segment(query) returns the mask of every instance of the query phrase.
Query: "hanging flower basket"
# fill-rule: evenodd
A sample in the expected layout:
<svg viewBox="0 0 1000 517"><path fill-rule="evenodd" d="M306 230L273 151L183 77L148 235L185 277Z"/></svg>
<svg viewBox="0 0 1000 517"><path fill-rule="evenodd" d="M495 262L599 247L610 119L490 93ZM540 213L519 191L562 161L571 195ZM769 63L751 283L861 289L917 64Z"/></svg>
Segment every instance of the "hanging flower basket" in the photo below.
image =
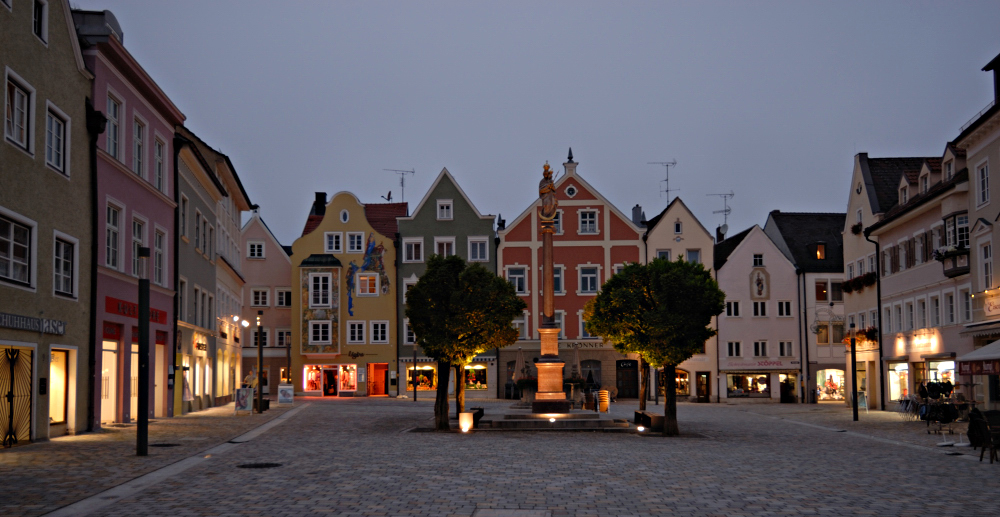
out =
<svg viewBox="0 0 1000 517"><path fill-rule="evenodd" d="M877 281L877 272L869 272L859 277L863 287L869 287L875 285Z"/></svg>
<svg viewBox="0 0 1000 517"><path fill-rule="evenodd" d="M858 222L851 226L851 231L854 235L858 235L862 232L863 226L861 222Z"/></svg>

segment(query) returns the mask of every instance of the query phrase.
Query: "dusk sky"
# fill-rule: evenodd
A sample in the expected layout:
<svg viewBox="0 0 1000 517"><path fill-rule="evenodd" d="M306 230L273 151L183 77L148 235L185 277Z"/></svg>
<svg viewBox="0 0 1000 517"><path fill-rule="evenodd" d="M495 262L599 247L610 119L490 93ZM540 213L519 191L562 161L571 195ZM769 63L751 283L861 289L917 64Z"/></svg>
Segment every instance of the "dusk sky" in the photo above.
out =
<svg viewBox="0 0 1000 517"><path fill-rule="evenodd" d="M278 239L289 246L300 234L315 191L355 193L363 203L380 202L391 189L393 202L402 199L398 176L382 169L416 169L406 182L405 199L413 209L443 167L447 167L481 212L513 219L535 199L543 165L547 159L560 174L570 146L580 174L626 214L638 203L650 218L665 207L664 168L647 163L676 160L669 184L710 231L722 223L722 199L708 195L732 191L730 234L765 221L769 210L845 212L854 156L940 156L946 143L993 98L992 76L980 69L1000 52L1000 5L996 2L553 2L326 2L73 0L74 8L112 11L122 25L125 46L186 116L188 128L231 158L250 197Z"/></svg>

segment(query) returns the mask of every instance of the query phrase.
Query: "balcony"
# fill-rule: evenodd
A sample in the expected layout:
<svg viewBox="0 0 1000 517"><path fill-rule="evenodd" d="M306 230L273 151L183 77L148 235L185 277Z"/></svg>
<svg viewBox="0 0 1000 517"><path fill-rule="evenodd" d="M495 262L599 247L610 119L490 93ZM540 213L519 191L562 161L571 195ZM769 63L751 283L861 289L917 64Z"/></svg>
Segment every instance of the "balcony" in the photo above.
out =
<svg viewBox="0 0 1000 517"><path fill-rule="evenodd" d="M934 258L942 263L943 267L943 273L946 277L951 278L970 273L969 253L969 249L964 247L948 247L935 250L933 253Z"/></svg>

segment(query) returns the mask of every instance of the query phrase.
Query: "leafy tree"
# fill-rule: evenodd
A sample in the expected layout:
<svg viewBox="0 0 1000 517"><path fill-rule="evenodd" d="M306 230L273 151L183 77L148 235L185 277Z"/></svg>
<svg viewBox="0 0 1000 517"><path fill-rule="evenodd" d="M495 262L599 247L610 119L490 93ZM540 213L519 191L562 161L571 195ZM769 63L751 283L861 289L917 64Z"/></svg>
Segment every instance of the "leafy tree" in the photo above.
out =
<svg viewBox="0 0 1000 517"><path fill-rule="evenodd" d="M518 333L511 325L514 318L520 316L526 306L516 293L511 284L478 264L467 266L461 258L456 256L444 257L433 255L429 259L426 271L408 293L405 312L416 339L426 355L437 360L439 375L435 406L435 427L439 430L450 430L448 415L448 388L451 366L456 369L456 413L464 412L465 378L465 366L477 355L491 348L501 348L517 341Z"/></svg>
<svg viewBox="0 0 1000 517"><path fill-rule="evenodd" d="M647 265L629 264L620 274L612 276L603 286L601 292L588 303L585 314L588 332L615 343L615 348L622 352L638 353L644 360L655 366L663 366L666 383L664 436L674 436L679 434L676 411L676 366L702 350L707 340L717 333L710 325L712 317L721 313L724 308L725 295L711 275L701 264L680 260L673 262L662 259L656 259Z"/></svg>

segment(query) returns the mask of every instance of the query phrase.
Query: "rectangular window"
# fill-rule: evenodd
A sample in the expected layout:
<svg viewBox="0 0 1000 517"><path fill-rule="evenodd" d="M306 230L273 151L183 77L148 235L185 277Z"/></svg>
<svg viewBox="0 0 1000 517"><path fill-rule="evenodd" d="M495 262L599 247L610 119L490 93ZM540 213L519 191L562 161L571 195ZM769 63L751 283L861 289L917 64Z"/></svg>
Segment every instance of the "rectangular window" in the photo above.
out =
<svg viewBox="0 0 1000 517"><path fill-rule="evenodd" d="M819 243L821 244L816 244L816 259L819 260L825 260L825 244Z"/></svg>
<svg viewBox="0 0 1000 517"><path fill-rule="evenodd" d="M766 305L766 301L754 301L753 304L753 315L756 317L766 317L767 315Z"/></svg>
<svg viewBox="0 0 1000 517"><path fill-rule="evenodd" d="M815 284L815 296L816 301L827 301L828 297L828 288L827 290L828 283L825 281L817 281Z"/></svg>
<svg viewBox="0 0 1000 517"><path fill-rule="evenodd" d="M741 352L740 348L741 346L740 342L728 342L728 357L741 357Z"/></svg>
<svg viewBox="0 0 1000 517"><path fill-rule="evenodd" d="M261 345L267 348L270 344L269 335L269 329L262 326L260 335L259 336L255 326L251 334L252 343L251 341L250 346L258 346L258 337L262 338Z"/></svg>
<svg viewBox="0 0 1000 517"><path fill-rule="evenodd" d="M376 344L385 344L389 342L388 333L388 321L371 321L371 343Z"/></svg>
<svg viewBox="0 0 1000 517"><path fill-rule="evenodd" d="M763 254L754 254L753 257L753 266L756 267L761 267L764 265L763 258Z"/></svg>
<svg viewBox="0 0 1000 517"><path fill-rule="evenodd" d="M154 237L153 277L153 282L158 285L164 285L166 281L164 273L166 236L163 232L157 231Z"/></svg>
<svg viewBox="0 0 1000 517"><path fill-rule="evenodd" d="M598 290L598 268L594 267L586 267L580 269L580 293L596 293Z"/></svg>
<svg viewBox="0 0 1000 517"><path fill-rule="evenodd" d="M926 328L927 326L926 300L919 300L917 303L917 320L918 328Z"/></svg>
<svg viewBox="0 0 1000 517"><path fill-rule="evenodd" d="M864 260L859 260L856 262L857 268L857 272L858 276L861 276L865 274L865 264Z"/></svg>
<svg viewBox="0 0 1000 517"><path fill-rule="evenodd" d="M868 327L866 327L866 315L864 312L860 312L858 316L859 320L857 329L859 330L863 330Z"/></svg>
<svg viewBox="0 0 1000 517"><path fill-rule="evenodd" d="M310 307L330 307L330 290L331 274L311 274L310 285Z"/></svg>
<svg viewBox="0 0 1000 517"><path fill-rule="evenodd" d="M66 172L66 130L67 126L64 118L49 110L46 117L46 163L57 171L64 173Z"/></svg>
<svg viewBox="0 0 1000 517"><path fill-rule="evenodd" d="M557 210L554 216L553 222L554 224L554 234L562 234L562 210Z"/></svg>
<svg viewBox="0 0 1000 517"><path fill-rule="evenodd" d="M978 205L982 205L988 203L990 199L989 196L989 187L988 164L984 164L977 169L977 197Z"/></svg>
<svg viewBox="0 0 1000 517"><path fill-rule="evenodd" d="M107 111L106 115L107 119L106 129L107 137L107 153L116 159L121 160L120 151L120 118L121 104L113 98L109 96L107 100Z"/></svg>
<svg viewBox="0 0 1000 517"><path fill-rule="evenodd" d="M594 234L598 233L597 224L597 212L590 210L583 210L579 212L579 221L580 225L579 234Z"/></svg>
<svg viewBox="0 0 1000 517"><path fill-rule="evenodd" d="M181 236L187 236L187 223L188 203L188 199L186 196L182 196L181 198L179 219L180 217L180 232Z"/></svg>
<svg viewBox="0 0 1000 517"><path fill-rule="evenodd" d="M564 294L563 277L563 267L554 266L553 271L553 294Z"/></svg>
<svg viewBox="0 0 1000 517"><path fill-rule="evenodd" d="M945 296L945 316L946 314L945 322L948 324L954 324L956 321L954 295L948 292Z"/></svg>
<svg viewBox="0 0 1000 517"><path fill-rule="evenodd" d="M404 344L416 344L416 338L408 319L404 319Z"/></svg>
<svg viewBox="0 0 1000 517"><path fill-rule="evenodd" d="M792 316L791 309L790 301L778 301L778 317L787 317Z"/></svg>
<svg viewBox="0 0 1000 517"><path fill-rule="evenodd" d="M423 239L404 239L404 254L403 261L405 262L418 263L423 261L423 253L422 251Z"/></svg>
<svg viewBox="0 0 1000 517"><path fill-rule="evenodd" d="M106 266L115 269L119 269L120 265L120 251L119 247L120 225L120 220L121 210L114 206L108 205L107 209L106 228Z"/></svg>
<svg viewBox="0 0 1000 517"><path fill-rule="evenodd" d="M829 325L825 323L821 323L817 325L816 334L816 340L817 344L826 345L830 343Z"/></svg>
<svg viewBox="0 0 1000 517"><path fill-rule="evenodd" d="M444 257L455 255L455 244L453 238L435 238L435 253Z"/></svg>
<svg viewBox="0 0 1000 517"><path fill-rule="evenodd" d="M202 216L197 209L195 212L194 240L195 248L200 251L202 247L202 229L204 225Z"/></svg>
<svg viewBox="0 0 1000 517"><path fill-rule="evenodd" d="M331 323L328 321L310 321L310 330L309 343L331 343Z"/></svg>
<svg viewBox="0 0 1000 517"><path fill-rule="evenodd" d="M453 220L453 215L452 206L453 208L452 200L437 200L437 220Z"/></svg>
<svg viewBox="0 0 1000 517"><path fill-rule="evenodd" d="M291 290L287 289L276 289L275 291L276 297L275 307L291 307L292 301L292 294Z"/></svg>
<svg viewBox="0 0 1000 517"><path fill-rule="evenodd" d="M154 142L154 177L153 179L155 188L163 193L164 190L164 185L163 181L164 175L164 143L157 138Z"/></svg>
<svg viewBox="0 0 1000 517"><path fill-rule="evenodd" d="M565 327L564 322L565 318L564 315L564 311L554 311L553 316L553 320L555 324L560 330L558 336L561 339L565 339Z"/></svg>
<svg viewBox="0 0 1000 517"><path fill-rule="evenodd" d="M348 253L359 253L363 252L363 242L364 236L363 232L347 232L348 246Z"/></svg>
<svg viewBox="0 0 1000 517"><path fill-rule="evenodd" d="M54 265L53 269L54 273L54 292L69 296L74 296L74 244L62 239L56 239L55 244ZM4 237L0 235L0 243L3 242ZM4 247L1 243L0 250ZM0 261L4 260L0 257Z"/></svg>
<svg viewBox="0 0 1000 517"><path fill-rule="evenodd" d="M957 245L961 248L968 248L969 244L969 225L968 214L964 214L956 216Z"/></svg>
<svg viewBox="0 0 1000 517"><path fill-rule="evenodd" d="M983 282L983 286L984 290L988 290L993 287L992 258L991 244L986 244L981 247Z"/></svg>
<svg viewBox="0 0 1000 517"><path fill-rule="evenodd" d="M324 232L325 244L325 253L342 253L342 232Z"/></svg>
<svg viewBox="0 0 1000 517"><path fill-rule="evenodd" d="M681 234L682 232L682 224L679 220L674 223L674 233L677 234Z"/></svg>
<svg viewBox="0 0 1000 517"><path fill-rule="evenodd" d="M767 357L767 341L754 341L754 357Z"/></svg>
<svg viewBox="0 0 1000 517"><path fill-rule="evenodd" d="M292 339L292 332L289 330L277 330L276 333L276 339L277 337L276 346L279 347L289 347L291 343Z"/></svg>
<svg viewBox="0 0 1000 517"><path fill-rule="evenodd" d="M257 242L249 242L248 245L248 258L253 259L261 259L265 258L264 253L264 244Z"/></svg>
<svg viewBox="0 0 1000 517"><path fill-rule="evenodd" d="M843 300L842 282L833 281L831 284L831 301L838 302L842 302Z"/></svg>
<svg viewBox="0 0 1000 517"><path fill-rule="evenodd" d="M655 258L662 259L669 261L670 259L670 250L657 250L657 254Z"/></svg>
<svg viewBox="0 0 1000 517"><path fill-rule="evenodd" d="M687 250L686 255L686 261L694 263L701 263L701 250Z"/></svg>
<svg viewBox="0 0 1000 517"><path fill-rule="evenodd" d="M133 129L133 172L140 176L144 176L144 156L145 148L144 144L145 140L145 126L140 120L135 119Z"/></svg>
<svg viewBox="0 0 1000 517"><path fill-rule="evenodd" d="M486 239L479 238L473 239L470 238L469 243L469 261L474 262L484 262L489 260L487 243Z"/></svg>
<svg viewBox="0 0 1000 517"><path fill-rule="evenodd" d="M854 274L854 267L853 263L847 265L847 275L846 275L848 279L853 279L855 275Z"/></svg>
<svg viewBox="0 0 1000 517"><path fill-rule="evenodd" d="M914 327L914 308L912 303L905 303L906 315L906 326L905 330L912 330Z"/></svg>
<svg viewBox="0 0 1000 517"><path fill-rule="evenodd" d="M144 246L145 238L144 223L138 220L133 220L132 229L132 276L140 276L140 265L139 248Z"/></svg>
<svg viewBox="0 0 1000 517"><path fill-rule="evenodd" d="M28 89L8 78L6 85L5 132L7 139L26 151L29 151L30 123L32 119L29 106L31 98Z"/></svg>
<svg viewBox="0 0 1000 517"><path fill-rule="evenodd" d="M940 298L935 296L930 298L930 314L931 326L936 327L940 326Z"/></svg>
<svg viewBox="0 0 1000 517"><path fill-rule="evenodd" d="M960 293L962 300L963 313L963 317L965 322L972 322L972 306L970 292L969 290L962 290Z"/></svg>
<svg viewBox="0 0 1000 517"><path fill-rule="evenodd" d="M894 320L896 323L896 331L900 333L903 329L903 318L902 307L899 305L895 305L895 316Z"/></svg>
<svg viewBox="0 0 1000 517"><path fill-rule="evenodd" d="M359 296L377 296L379 292L379 275L376 273L359 273L356 275L357 285L357 289Z"/></svg>
<svg viewBox="0 0 1000 517"><path fill-rule="evenodd" d="M251 292L252 293L251 300L251 306L259 307L261 306L265 307L269 306L269 289L252 289Z"/></svg>
<svg viewBox="0 0 1000 517"><path fill-rule="evenodd" d="M779 353L781 357L789 357L793 356L792 347L792 341L779 341Z"/></svg>
<svg viewBox="0 0 1000 517"><path fill-rule="evenodd" d="M726 313L727 317L740 317L740 301L726 301Z"/></svg>
<svg viewBox="0 0 1000 517"><path fill-rule="evenodd" d="M352 344L365 344L365 322L361 321L348 321L348 330L347 343Z"/></svg>
<svg viewBox="0 0 1000 517"><path fill-rule="evenodd" d="M47 2L39 0L34 0L33 5L33 9L32 32L45 43L47 40L47 17L48 7Z"/></svg>
<svg viewBox="0 0 1000 517"><path fill-rule="evenodd" d="M529 329L527 323L529 318L526 311L521 318L516 319L512 321L512 326L518 330L518 339L525 340L529 338Z"/></svg>
<svg viewBox="0 0 1000 517"><path fill-rule="evenodd" d="M0 215L0 278L26 284L31 283L31 228L6 217Z"/></svg>
<svg viewBox="0 0 1000 517"><path fill-rule="evenodd" d="M877 259L875 254L873 254L868 256L868 271L873 272L877 272L878 268L876 263Z"/></svg>
<svg viewBox="0 0 1000 517"><path fill-rule="evenodd" d="M587 331L586 325L586 321L582 317L582 313L579 319L580 323L580 333L579 335L580 339L588 339L596 337L592 335Z"/></svg>
<svg viewBox="0 0 1000 517"><path fill-rule="evenodd" d="M526 272L524 267L513 267L508 269L507 274L508 281L514 286L515 290L518 294L527 294L526 283Z"/></svg>

